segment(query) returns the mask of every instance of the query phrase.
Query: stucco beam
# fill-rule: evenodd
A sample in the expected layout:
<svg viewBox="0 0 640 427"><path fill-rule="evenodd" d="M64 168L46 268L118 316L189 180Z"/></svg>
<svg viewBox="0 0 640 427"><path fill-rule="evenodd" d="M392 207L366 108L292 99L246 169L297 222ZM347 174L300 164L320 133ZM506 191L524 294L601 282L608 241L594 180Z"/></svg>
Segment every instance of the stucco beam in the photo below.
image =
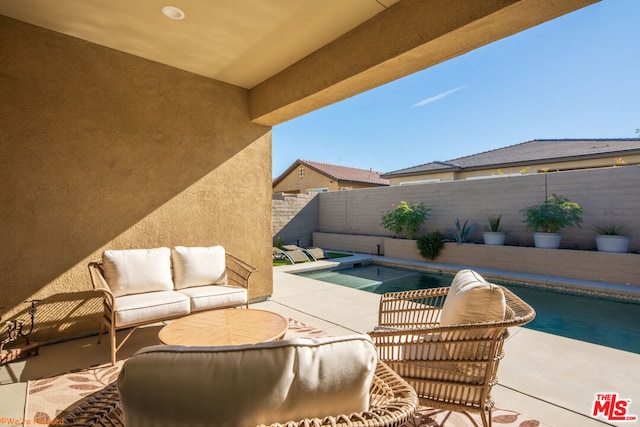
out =
<svg viewBox="0 0 640 427"><path fill-rule="evenodd" d="M429 67L472 50L599 1L595 0L503 0L481 1L455 0L402 0L378 15L250 90L251 120L255 123L272 126Z"/></svg>

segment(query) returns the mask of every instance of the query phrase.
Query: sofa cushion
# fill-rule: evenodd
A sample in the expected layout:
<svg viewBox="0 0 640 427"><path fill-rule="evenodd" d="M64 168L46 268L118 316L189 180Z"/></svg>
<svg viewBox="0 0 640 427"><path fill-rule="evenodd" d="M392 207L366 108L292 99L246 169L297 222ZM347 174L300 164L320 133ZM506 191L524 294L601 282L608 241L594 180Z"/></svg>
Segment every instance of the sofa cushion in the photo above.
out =
<svg viewBox="0 0 640 427"><path fill-rule="evenodd" d="M147 292L172 290L174 286L171 275L171 253L169 248L161 247L150 249L108 250L104 252L102 257L105 280L115 296L120 296Z"/></svg>
<svg viewBox="0 0 640 427"><path fill-rule="evenodd" d="M194 312L216 308L230 307L234 307L246 304L248 299L247 292L244 288L226 285L210 285L208 286L200 286L189 288L180 289L178 292L188 297L191 302L191 311Z"/></svg>
<svg viewBox="0 0 640 427"><path fill-rule="evenodd" d="M154 346L143 349L124 363L117 382L126 424L129 427L157 425L170 426L216 425L221 426L252 426L315 417L361 412L368 409L370 389L377 361L376 351L370 338L365 335L311 339L297 339L239 346L207 347Z"/></svg>
<svg viewBox="0 0 640 427"><path fill-rule="evenodd" d="M457 273L452 282L441 312L440 325L452 325L504 320L506 309L505 297L501 287L486 281L483 277L473 270L462 270Z"/></svg>
<svg viewBox="0 0 640 427"><path fill-rule="evenodd" d="M175 289L182 289L190 287L219 284L226 284L227 282L225 271L225 250L223 246L201 247L187 247L179 246L172 249Z"/></svg>
<svg viewBox="0 0 640 427"><path fill-rule="evenodd" d="M190 301L188 297L176 291L161 291L159 292L150 292L142 294L135 294L116 297L115 302L116 309L115 314L116 327L120 328L135 324L153 322L186 315L190 313Z"/></svg>

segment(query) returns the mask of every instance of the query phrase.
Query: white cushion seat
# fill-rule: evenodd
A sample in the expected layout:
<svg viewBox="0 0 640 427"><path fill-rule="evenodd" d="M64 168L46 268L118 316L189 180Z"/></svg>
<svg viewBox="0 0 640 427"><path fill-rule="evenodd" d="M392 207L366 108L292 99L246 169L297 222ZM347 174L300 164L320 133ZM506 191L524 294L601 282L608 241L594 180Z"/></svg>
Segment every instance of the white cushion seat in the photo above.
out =
<svg viewBox="0 0 640 427"><path fill-rule="evenodd" d="M248 300L247 290L243 288L226 285L211 285L207 286L198 286L190 288L179 289L177 292L189 298L191 311L194 312L206 310L214 308L232 307L246 304Z"/></svg>
<svg viewBox="0 0 640 427"><path fill-rule="evenodd" d="M119 328L142 323L147 323L187 315L190 311L190 304L189 297L178 292L172 291L161 291L157 292L149 292L138 294L126 295L115 298L115 305L116 309L114 313L116 326Z"/></svg>

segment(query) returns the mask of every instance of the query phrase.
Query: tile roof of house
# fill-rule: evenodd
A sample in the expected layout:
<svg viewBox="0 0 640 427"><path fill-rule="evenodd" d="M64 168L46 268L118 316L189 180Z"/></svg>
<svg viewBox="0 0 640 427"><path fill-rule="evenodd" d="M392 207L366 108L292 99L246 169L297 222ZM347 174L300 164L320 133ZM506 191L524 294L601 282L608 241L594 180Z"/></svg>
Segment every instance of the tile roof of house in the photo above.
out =
<svg viewBox="0 0 640 427"><path fill-rule="evenodd" d="M336 165L325 163L306 160L298 159L280 176L273 180L272 185L275 186L293 171L302 165L326 176L335 181L356 183L365 184L370 184L373 186L388 186L390 182L386 179L380 177L381 172L376 171Z"/></svg>
<svg viewBox="0 0 640 427"><path fill-rule="evenodd" d="M557 161L565 161L603 157L608 155L617 157L626 154L640 154L640 139L574 139L534 140L443 162L437 161L381 174L382 177L388 178L392 177L441 172L449 170L462 170L485 169L491 167L501 167L523 165L532 165Z"/></svg>

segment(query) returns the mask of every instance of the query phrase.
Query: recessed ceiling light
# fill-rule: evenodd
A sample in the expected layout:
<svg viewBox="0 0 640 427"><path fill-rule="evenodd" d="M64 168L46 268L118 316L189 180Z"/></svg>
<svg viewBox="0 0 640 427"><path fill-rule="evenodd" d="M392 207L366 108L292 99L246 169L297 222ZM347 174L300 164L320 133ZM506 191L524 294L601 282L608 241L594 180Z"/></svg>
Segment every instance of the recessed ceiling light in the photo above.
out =
<svg viewBox="0 0 640 427"><path fill-rule="evenodd" d="M162 9L162 13L166 16L172 19L176 20L180 20L184 19L185 15L185 13L180 9L176 7L172 6L164 6Z"/></svg>

